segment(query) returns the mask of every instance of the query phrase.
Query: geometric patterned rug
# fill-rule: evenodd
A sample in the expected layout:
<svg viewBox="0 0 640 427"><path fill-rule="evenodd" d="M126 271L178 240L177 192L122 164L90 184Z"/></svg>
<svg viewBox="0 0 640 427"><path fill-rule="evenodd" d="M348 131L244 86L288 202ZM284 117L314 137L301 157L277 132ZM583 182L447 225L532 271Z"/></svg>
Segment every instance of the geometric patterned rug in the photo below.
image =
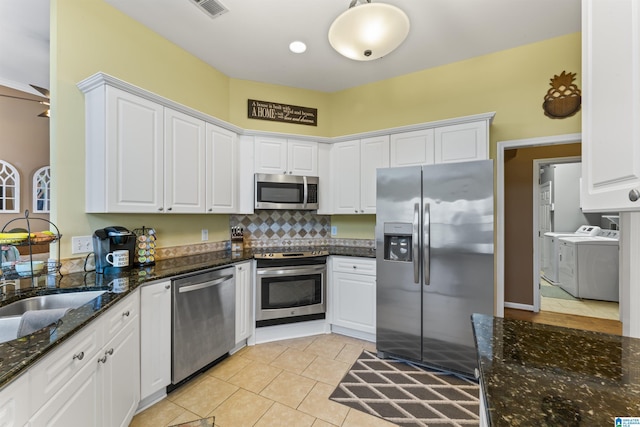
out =
<svg viewBox="0 0 640 427"><path fill-rule="evenodd" d="M364 350L329 398L334 401L364 412L384 419L400 426L430 426L479 426L479 387L477 383L468 379L429 369L407 362L390 359L381 360L373 353Z"/></svg>

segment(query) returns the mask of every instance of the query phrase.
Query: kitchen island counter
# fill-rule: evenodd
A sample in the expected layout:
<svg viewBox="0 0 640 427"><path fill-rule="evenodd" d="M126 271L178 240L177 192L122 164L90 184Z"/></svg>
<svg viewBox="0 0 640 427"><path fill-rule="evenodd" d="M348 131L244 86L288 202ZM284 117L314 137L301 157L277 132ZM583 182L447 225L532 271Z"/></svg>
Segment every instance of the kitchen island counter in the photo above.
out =
<svg viewBox="0 0 640 427"><path fill-rule="evenodd" d="M266 249L247 249L242 252L220 251L159 260L154 265L142 267L133 267L115 275L97 274L93 271L85 273L74 273L63 276L51 277L41 276L36 279L36 286L32 286L32 278L14 280L18 289L13 290L13 285L9 285L9 290L0 303L0 307L25 298L50 294L70 292L103 290L106 292L89 303L70 311L55 325L43 328L27 336L10 341L0 343L0 389L25 372L35 363L68 339L110 307L144 284L161 280L169 280L176 277L253 259L255 252L264 252ZM329 251L330 255L369 257L375 257L375 252L370 248L329 246L321 248Z"/></svg>
<svg viewBox="0 0 640 427"><path fill-rule="evenodd" d="M478 358L480 381L486 409L488 426L614 426L615 417L640 417L640 339L482 315L474 313L472 320Z"/></svg>

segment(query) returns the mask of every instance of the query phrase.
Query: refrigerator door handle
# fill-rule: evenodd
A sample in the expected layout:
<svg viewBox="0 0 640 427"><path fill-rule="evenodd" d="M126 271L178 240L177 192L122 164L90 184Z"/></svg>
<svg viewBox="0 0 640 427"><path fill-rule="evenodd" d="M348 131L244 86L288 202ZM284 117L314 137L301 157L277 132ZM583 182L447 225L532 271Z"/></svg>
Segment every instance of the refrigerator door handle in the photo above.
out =
<svg viewBox="0 0 640 427"><path fill-rule="evenodd" d="M417 202L414 206L414 214L412 232L413 271L414 279L414 283L419 284L419 266L420 262L419 258L419 213L420 207Z"/></svg>
<svg viewBox="0 0 640 427"><path fill-rule="evenodd" d="M423 267L424 285L426 286L430 285L430 204L425 202L424 206L424 210L423 233L424 233L423 240L424 249L423 252Z"/></svg>

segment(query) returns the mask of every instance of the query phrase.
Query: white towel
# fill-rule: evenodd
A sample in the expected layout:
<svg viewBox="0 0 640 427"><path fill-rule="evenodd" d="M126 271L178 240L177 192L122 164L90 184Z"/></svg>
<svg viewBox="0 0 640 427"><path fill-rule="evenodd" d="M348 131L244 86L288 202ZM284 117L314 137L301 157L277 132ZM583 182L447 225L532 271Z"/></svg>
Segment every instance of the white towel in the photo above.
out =
<svg viewBox="0 0 640 427"><path fill-rule="evenodd" d="M59 309L31 310L24 313L21 318L17 333L17 338L30 334L53 323L55 323L68 312L71 308L61 308Z"/></svg>

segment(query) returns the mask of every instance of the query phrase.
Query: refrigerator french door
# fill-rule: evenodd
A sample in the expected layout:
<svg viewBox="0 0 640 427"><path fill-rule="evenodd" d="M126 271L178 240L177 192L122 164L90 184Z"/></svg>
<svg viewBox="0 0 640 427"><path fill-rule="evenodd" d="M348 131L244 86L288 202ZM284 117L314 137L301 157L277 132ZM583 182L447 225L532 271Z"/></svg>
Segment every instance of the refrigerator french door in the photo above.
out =
<svg viewBox="0 0 640 427"><path fill-rule="evenodd" d="M380 357L394 357L418 362L425 365L473 377L477 362L470 317L472 313L494 314L494 277L493 160L468 162L383 169L377 170L376 243L377 285L377 350Z"/></svg>

